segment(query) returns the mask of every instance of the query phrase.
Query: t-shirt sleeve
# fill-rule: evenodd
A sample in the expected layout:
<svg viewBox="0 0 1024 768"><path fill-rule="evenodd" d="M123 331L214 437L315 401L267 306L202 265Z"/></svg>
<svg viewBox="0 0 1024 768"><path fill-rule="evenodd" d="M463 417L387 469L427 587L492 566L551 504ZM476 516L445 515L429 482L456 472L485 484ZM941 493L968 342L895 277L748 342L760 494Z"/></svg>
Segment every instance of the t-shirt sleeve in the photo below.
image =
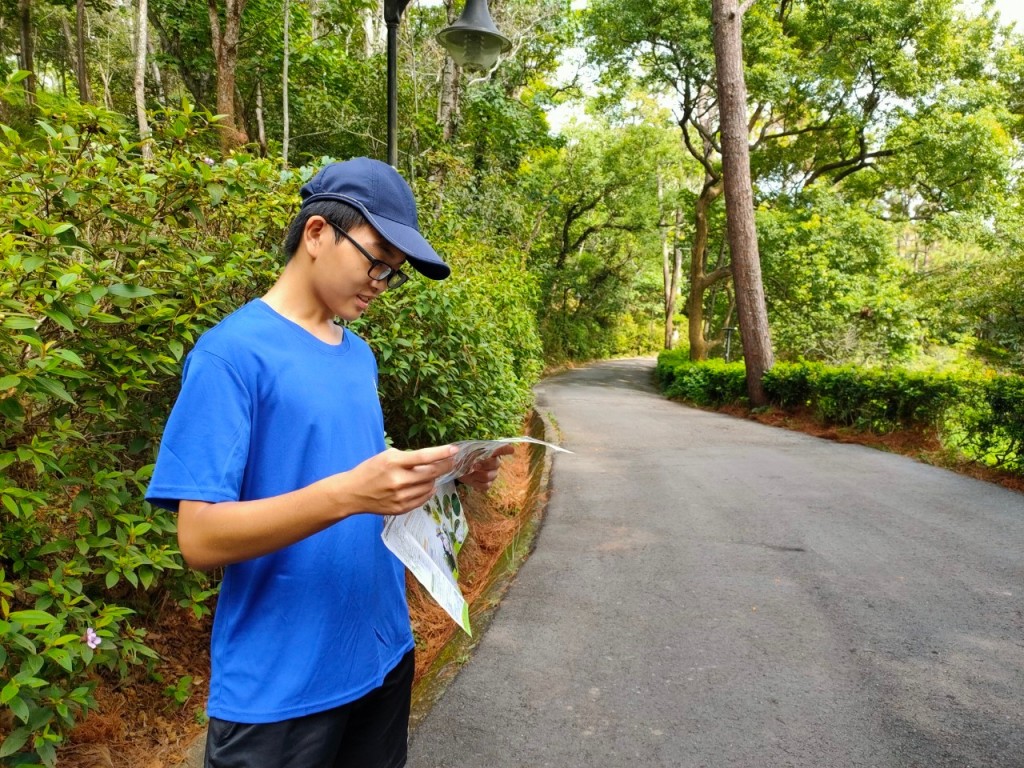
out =
<svg viewBox="0 0 1024 768"><path fill-rule="evenodd" d="M182 388L166 424L152 478L146 493L146 499L153 504L175 511L181 499L214 502L239 500L249 450L254 400L245 383L231 365L217 356L195 349L188 357L183 373Z"/></svg>

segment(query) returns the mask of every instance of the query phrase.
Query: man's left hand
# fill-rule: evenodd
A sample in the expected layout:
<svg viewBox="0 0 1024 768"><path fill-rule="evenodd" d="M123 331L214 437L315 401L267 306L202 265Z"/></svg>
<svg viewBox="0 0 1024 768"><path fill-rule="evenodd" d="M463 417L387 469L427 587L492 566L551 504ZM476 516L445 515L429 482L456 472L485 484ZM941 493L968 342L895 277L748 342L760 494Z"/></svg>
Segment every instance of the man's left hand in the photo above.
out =
<svg viewBox="0 0 1024 768"><path fill-rule="evenodd" d="M468 472L458 478L459 482L481 492L487 492L498 475L501 456L513 454L514 450L514 445L506 445L501 447L489 458L476 462Z"/></svg>

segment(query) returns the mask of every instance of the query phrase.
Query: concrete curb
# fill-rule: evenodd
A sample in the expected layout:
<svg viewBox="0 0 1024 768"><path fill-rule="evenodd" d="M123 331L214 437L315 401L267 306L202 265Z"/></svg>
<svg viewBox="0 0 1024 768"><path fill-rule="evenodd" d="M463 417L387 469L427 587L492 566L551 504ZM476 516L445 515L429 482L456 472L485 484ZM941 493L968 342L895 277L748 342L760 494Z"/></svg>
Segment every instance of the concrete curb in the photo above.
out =
<svg viewBox="0 0 1024 768"><path fill-rule="evenodd" d="M419 682L413 692L410 720L410 736L414 736L415 730L450 684L481 639L521 564L532 551L542 522L551 482L552 454L542 446L530 444L530 489L527 503L532 508L521 535L506 549L489 578L489 585L470 612L470 621L475 635L471 638L460 632L446 645L431 668ZM546 414L534 408L531 414L527 430L530 436L552 443L556 431ZM188 747L185 760L174 768L202 768L204 763L206 736L205 730Z"/></svg>

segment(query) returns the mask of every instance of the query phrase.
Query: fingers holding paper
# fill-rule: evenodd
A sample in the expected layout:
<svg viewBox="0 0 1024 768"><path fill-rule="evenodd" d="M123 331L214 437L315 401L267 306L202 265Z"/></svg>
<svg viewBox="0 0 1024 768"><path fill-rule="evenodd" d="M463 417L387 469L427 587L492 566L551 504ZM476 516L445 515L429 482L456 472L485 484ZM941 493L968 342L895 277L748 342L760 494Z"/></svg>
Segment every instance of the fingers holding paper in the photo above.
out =
<svg viewBox="0 0 1024 768"><path fill-rule="evenodd" d="M498 475L500 464L500 457L514 453L514 445L508 444L498 448L488 457L474 462L468 471L457 478L460 482L476 490L483 492L488 491Z"/></svg>

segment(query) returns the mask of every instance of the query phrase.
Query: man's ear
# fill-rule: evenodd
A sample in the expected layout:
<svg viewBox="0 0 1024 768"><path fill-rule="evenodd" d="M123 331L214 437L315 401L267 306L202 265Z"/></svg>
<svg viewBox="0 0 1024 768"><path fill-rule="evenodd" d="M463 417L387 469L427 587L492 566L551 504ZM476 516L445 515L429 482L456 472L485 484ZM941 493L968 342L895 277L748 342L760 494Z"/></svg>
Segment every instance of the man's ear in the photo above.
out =
<svg viewBox="0 0 1024 768"><path fill-rule="evenodd" d="M306 223L303 232L303 243L305 244L307 252L315 259L318 254L320 249L325 243L325 239L331 235L331 228L324 218L318 215L314 215L309 218Z"/></svg>

